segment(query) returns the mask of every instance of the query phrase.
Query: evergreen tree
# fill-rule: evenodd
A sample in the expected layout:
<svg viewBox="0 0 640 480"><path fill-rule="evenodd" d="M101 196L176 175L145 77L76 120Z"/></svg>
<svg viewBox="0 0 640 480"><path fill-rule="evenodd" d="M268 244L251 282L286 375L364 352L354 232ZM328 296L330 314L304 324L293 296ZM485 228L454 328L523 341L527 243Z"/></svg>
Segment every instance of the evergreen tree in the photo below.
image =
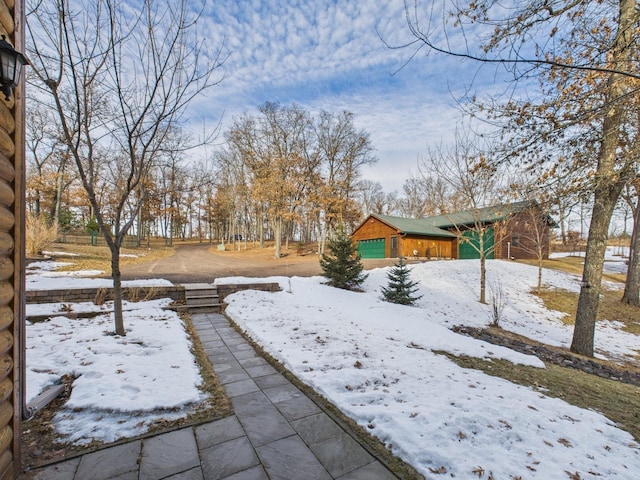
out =
<svg viewBox="0 0 640 480"><path fill-rule="evenodd" d="M357 252L357 248L341 226L338 229L335 236L330 239L327 247L329 252L328 254L322 254L320 261L320 265L323 271L323 275L330 280L325 284L339 288L352 290L360 286L369 275L362 273L364 268L361 262L360 256Z"/></svg>
<svg viewBox="0 0 640 480"><path fill-rule="evenodd" d="M401 256L398 262L390 269L387 275L388 281L388 287L382 287L383 299L389 302L405 305L412 305L423 296L412 295L419 289L415 288L418 283L410 280L410 270Z"/></svg>

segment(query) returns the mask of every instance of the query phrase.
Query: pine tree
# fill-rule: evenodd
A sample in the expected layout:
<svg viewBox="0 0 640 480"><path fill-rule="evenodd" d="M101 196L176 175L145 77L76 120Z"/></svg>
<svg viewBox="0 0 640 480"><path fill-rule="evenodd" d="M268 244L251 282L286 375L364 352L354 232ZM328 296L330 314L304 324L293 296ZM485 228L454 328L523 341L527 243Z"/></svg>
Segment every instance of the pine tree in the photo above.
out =
<svg viewBox="0 0 640 480"><path fill-rule="evenodd" d="M412 305L423 296L412 295L419 289L415 288L418 283L410 280L410 270L401 256L399 260L390 270L387 275L388 281L388 287L382 287L383 299L389 302L405 305Z"/></svg>
<svg viewBox="0 0 640 480"><path fill-rule="evenodd" d="M325 284L339 288L353 290L360 286L366 279L368 275L362 273L364 268L361 262L361 257L357 252L357 248L346 234L343 227L339 227L334 237L330 239L327 246L329 253L321 255L320 264L323 271L323 275L330 280Z"/></svg>

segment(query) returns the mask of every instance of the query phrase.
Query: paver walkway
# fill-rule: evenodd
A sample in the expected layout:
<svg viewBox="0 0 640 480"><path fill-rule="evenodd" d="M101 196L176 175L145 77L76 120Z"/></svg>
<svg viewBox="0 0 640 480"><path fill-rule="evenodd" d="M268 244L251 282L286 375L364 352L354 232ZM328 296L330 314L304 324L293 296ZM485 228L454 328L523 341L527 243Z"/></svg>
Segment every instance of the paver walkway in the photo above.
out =
<svg viewBox="0 0 640 480"><path fill-rule="evenodd" d="M369 453L310 399L265 361L229 324L222 314L194 314L192 320L216 373L232 402L235 414L213 422L174 431L108 448L44 468L32 477L39 480L157 480L161 479L182 480L298 480L393 480L398 478Z"/></svg>

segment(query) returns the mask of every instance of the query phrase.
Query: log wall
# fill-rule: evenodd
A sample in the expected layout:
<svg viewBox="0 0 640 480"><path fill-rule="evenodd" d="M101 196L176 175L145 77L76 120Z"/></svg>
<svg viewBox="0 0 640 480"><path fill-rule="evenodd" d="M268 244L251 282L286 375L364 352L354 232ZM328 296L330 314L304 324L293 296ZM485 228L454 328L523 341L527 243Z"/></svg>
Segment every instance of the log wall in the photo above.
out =
<svg viewBox="0 0 640 480"><path fill-rule="evenodd" d="M25 139L24 132L25 105L24 96L24 73L20 83L9 100L5 100L4 95L0 93L0 480L16 478L20 472L20 427L23 396L22 387L24 383L21 377L24 371L24 258ZM23 0L0 0L0 34L20 52L24 52L24 9Z"/></svg>

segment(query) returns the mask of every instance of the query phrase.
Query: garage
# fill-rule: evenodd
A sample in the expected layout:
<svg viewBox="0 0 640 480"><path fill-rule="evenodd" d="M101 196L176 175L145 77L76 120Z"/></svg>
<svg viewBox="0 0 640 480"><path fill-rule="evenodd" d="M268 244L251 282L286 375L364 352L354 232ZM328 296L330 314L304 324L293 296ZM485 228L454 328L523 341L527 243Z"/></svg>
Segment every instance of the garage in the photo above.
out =
<svg viewBox="0 0 640 480"><path fill-rule="evenodd" d="M480 259L479 248L479 234L474 230L468 230L462 234L465 238L465 241L460 241L459 246L458 259ZM484 233L484 251L487 252L486 259L494 259L494 232L493 228L489 228Z"/></svg>
<svg viewBox="0 0 640 480"><path fill-rule="evenodd" d="M377 239L370 239L360 240L357 242L358 252L362 259L374 259L385 258L385 238L379 238Z"/></svg>

